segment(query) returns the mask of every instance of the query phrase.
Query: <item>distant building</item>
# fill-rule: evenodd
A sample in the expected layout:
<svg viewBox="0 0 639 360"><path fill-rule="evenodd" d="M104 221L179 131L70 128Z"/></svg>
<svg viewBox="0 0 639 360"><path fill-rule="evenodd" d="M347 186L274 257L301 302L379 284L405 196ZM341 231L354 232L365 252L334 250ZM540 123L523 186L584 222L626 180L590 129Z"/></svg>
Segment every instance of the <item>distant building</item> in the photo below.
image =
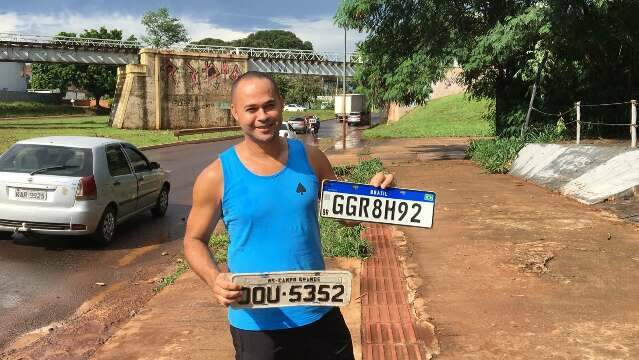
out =
<svg viewBox="0 0 639 360"><path fill-rule="evenodd" d="M30 74L25 73L25 64L21 63L8 63L0 62L0 90L9 91L26 91Z"/></svg>

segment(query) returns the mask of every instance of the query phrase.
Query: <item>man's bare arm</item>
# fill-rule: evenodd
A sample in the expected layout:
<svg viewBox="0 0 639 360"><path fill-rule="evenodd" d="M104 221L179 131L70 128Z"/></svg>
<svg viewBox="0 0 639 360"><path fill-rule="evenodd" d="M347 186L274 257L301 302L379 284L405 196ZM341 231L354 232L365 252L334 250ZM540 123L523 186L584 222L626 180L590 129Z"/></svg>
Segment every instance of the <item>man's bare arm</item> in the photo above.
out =
<svg viewBox="0 0 639 360"><path fill-rule="evenodd" d="M193 190L193 198L192 207L188 218L184 240L184 254L191 268L212 290L218 302L226 306L235 301L241 294L240 287L231 283L229 274L220 271L212 256L208 247L208 241L212 232L220 218L221 201L223 193L223 178L221 164L218 159L202 171L196 180Z"/></svg>

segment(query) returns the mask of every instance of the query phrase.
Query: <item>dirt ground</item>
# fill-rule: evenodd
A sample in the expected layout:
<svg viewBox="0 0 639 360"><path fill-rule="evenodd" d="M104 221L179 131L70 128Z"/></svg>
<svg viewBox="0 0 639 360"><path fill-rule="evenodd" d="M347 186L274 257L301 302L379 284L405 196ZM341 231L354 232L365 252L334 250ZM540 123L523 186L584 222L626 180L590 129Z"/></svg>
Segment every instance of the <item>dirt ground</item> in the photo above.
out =
<svg viewBox="0 0 639 360"><path fill-rule="evenodd" d="M398 186L436 191L437 195L434 228L430 230L403 228L412 254L408 259L417 271L420 299L436 329L440 347L439 359L639 359L639 250L638 227L610 215L509 175L490 175L468 160L463 160L463 141L450 139L385 141L382 146L370 146L371 155L384 159L386 167L397 174Z"/></svg>

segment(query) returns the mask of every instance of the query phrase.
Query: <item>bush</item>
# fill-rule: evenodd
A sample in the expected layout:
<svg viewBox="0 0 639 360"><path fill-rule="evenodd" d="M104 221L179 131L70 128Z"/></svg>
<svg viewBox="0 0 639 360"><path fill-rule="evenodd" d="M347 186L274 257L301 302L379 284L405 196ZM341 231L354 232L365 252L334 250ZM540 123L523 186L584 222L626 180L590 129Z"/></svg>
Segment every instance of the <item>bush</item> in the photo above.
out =
<svg viewBox="0 0 639 360"><path fill-rule="evenodd" d="M500 137L493 139L480 139L472 141L466 151L469 158L491 173L506 173L510 170L512 163L516 158L519 151L528 143L551 143L563 139L566 129L564 122L561 118L555 126L548 125L540 130L533 130L528 132L523 138L517 137Z"/></svg>

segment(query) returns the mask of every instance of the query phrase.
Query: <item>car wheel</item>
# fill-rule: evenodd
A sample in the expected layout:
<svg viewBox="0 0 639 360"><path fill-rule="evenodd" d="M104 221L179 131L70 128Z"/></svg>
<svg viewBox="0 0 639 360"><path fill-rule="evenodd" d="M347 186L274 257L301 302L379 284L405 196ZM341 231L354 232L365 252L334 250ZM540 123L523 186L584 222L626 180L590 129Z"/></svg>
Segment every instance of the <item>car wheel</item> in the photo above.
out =
<svg viewBox="0 0 639 360"><path fill-rule="evenodd" d="M168 208L169 198L169 190L165 185L160 192L155 206L151 209L152 217L162 217L165 215Z"/></svg>
<svg viewBox="0 0 639 360"><path fill-rule="evenodd" d="M117 213L114 206L108 206L105 210L95 232L93 233L92 237L95 242L100 245L108 245L113 241L117 225Z"/></svg>

